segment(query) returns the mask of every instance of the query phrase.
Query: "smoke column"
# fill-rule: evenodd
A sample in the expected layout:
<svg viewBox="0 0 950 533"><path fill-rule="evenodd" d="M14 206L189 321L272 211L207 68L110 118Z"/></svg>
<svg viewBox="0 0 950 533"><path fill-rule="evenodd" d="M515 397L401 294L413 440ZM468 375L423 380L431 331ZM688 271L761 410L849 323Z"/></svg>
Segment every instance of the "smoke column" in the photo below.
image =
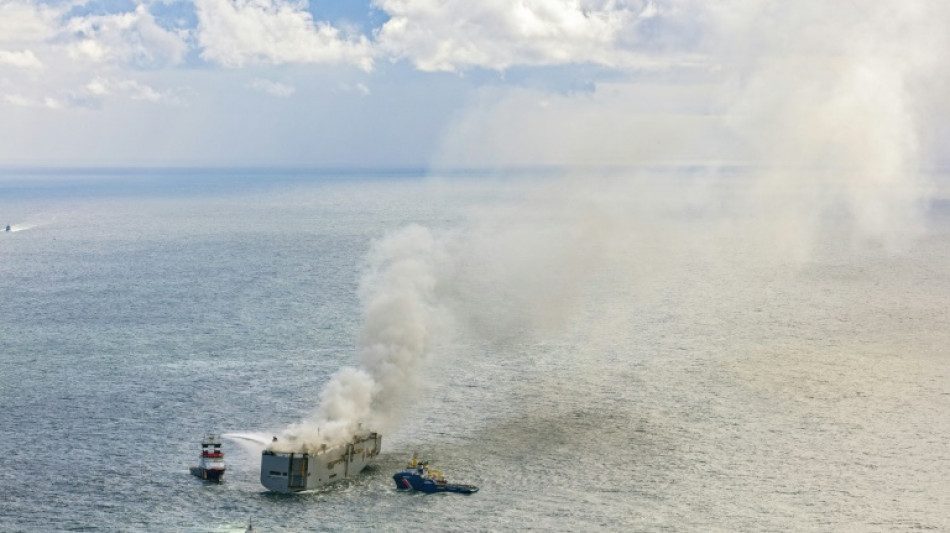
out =
<svg viewBox="0 0 950 533"><path fill-rule="evenodd" d="M397 415L410 402L418 384L419 364L429 352L434 337L445 320L439 316L436 299L439 245L429 230L419 226L410 226L376 243L369 258L367 271L363 278L360 293L364 310L363 323L358 349L360 367L344 367L333 376L321 394L319 406L309 418L286 429L278 442L272 446L276 450L316 449L325 444L331 446L347 441L363 429L385 431L398 421Z"/></svg>

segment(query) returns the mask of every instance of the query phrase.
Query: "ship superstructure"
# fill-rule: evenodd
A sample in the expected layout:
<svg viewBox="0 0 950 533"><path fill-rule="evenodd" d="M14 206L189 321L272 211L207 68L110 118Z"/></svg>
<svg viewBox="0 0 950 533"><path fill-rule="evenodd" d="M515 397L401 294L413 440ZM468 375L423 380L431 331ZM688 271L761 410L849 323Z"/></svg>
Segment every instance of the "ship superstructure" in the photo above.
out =
<svg viewBox="0 0 950 533"><path fill-rule="evenodd" d="M297 452L279 452L265 449L262 453L260 479L263 486L269 490L282 493L290 493L316 489L339 480L353 477L365 468L368 463L380 453L382 436L377 433L373 432L356 436L350 442L334 447L323 447L317 451Z"/></svg>

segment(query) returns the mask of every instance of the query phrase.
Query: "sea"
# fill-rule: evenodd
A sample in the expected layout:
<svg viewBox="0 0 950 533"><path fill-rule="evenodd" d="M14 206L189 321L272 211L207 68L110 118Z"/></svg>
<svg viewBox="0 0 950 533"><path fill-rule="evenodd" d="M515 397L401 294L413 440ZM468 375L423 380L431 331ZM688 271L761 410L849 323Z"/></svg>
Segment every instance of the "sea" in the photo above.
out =
<svg viewBox="0 0 950 533"><path fill-rule="evenodd" d="M917 229L885 242L857 231L842 212L799 220L784 211L780 225L769 226L770 209L733 212L719 193L696 187L706 174L695 169L640 171L633 185L617 174L595 184L581 173L384 170L242 169L7 169L0 176L0 253L0 532L66 531L241 532L251 523L258 532L345 531L950 531L950 204L940 182L919 213ZM439 234L455 268L435 280L449 326L433 331L432 349L406 386L406 409L383 436L383 452L361 475L320 490L292 495L269 493L259 483L259 452L239 435L272 435L312 413L327 382L340 367L355 366L364 317L360 289L370 254L386 236L416 224ZM476 495L399 493L391 477L416 452L451 481L478 485ZM222 435L228 470L221 485L191 477L205 434Z"/></svg>

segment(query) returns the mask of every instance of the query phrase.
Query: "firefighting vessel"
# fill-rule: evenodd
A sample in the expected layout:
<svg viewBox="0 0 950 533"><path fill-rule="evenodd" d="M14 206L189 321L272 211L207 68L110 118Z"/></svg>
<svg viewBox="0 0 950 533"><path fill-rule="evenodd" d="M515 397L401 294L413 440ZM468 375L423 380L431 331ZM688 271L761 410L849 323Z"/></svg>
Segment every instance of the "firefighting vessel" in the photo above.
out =
<svg viewBox="0 0 950 533"><path fill-rule="evenodd" d="M448 483L443 477L441 471L429 468L428 462L420 462L415 455L403 470L393 475L397 490L408 491L417 491L426 493L447 492L470 494L478 491L478 487L468 484L456 484Z"/></svg>
<svg viewBox="0 0 950 533"><path fill-rule="evenodd" d="M202 479L210 481L218 482L222 481L226 468L224 460L224 456L221 450L221 442L214 435L210 435L201 441L201 445L202 449L198 467L190 467L190 472L194 475Z"/></svg>
<svg viewBox="0 0 950 533"><path fill-rule="evenodd" d="M365 468L370 461L380 453L382 437L376 431L355 436L347 443L332 447L322 446L320 449L294 452L279 452L268 448L262 452L260 482L268 490L281 493L292 493L316 489L343 479L352 478Z"/></svg>

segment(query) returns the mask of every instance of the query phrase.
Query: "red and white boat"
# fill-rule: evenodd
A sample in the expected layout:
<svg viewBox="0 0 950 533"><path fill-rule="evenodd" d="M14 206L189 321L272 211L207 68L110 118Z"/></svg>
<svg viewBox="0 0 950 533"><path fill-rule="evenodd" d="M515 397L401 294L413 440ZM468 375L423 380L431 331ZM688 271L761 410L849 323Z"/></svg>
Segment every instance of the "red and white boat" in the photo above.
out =
<svg viewBox="0 0 950 533"><path fill-rule="evenodd" d="M226 467L223 454L221 450L221 442L214 435L210 435L201 441L202 450L198 467L190 467L190 472L194 475L204 480L218 482L222 481Z"/></svg>

